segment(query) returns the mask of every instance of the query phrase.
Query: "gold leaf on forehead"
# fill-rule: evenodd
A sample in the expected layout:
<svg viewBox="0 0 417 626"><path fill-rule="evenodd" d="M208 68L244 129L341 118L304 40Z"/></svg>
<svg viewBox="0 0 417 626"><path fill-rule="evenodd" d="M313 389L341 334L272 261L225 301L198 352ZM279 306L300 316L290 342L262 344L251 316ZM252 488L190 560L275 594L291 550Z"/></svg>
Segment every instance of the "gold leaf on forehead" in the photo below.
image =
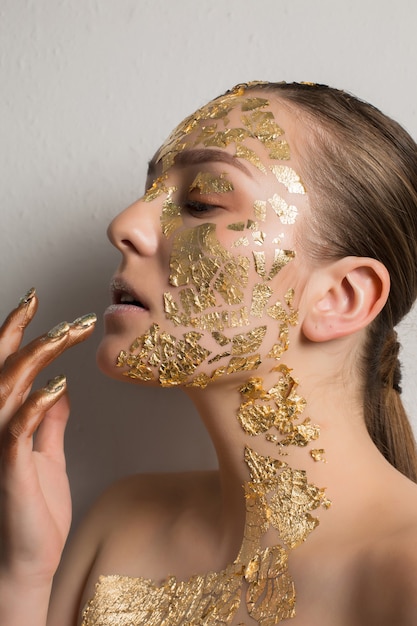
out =
<svg viewBox="0 0 417 626"><path fill-rule="evenodd" d="M245 222L237 222L227 225L227 229L235 231L243 231L245 228Z"/></svg>
<svg viewBox="0 0 417 626"><path fill-rule="evenodd" d="M254 286L252 294L252 301L251 308L250 312L251 316L257 317L261 317L268 302L268 301L272 294L272 289L267 285L263 283L259 283Z"/></svg>
<svg viewBox="0 0 417 626"><path fill-rule="evenodd" d="M166 193L167 195L171 189L172 192L176 190L176 187L168 187L164 184L167 178L167 174L163 174L154 180L152 184L146 191L142 199L146 202L150 202L156 198L160 195Z"/></svg>
<svg viewBox="0 0 417 626"><path fill-rule="evenodd" d="M253 231L252 234L253 239L256 245L263 245L265 241L266 235L266 233L262 231Z"/></svg>
<svg viewBox="0 0 417 626"><path fill-rule="evenodd" d="M248 111L269 106L269 102L267 99L259 97L248 97L243 99L241 107L241 111Z"/></svg>
<svg viewBox="0 0 417 626"><path fill-rule="evenodd" d="M225 178L228 175L224 173L219 176L216 176L208 172L199 172L192 183L189 188L190 193L195 189L199 190L200 194L223 193L233 191L233 184Z"/></svg>
<svg viewBox="0 0 417 626"><path fill-rule="evenodd" d="M257 219L261 221L265 221L266 217L267 204L266 201L256 200L254 203L254 212L256 219Z"/></svg>
<svg viewBox="0 0 417 626"><path fill-rule="evenodd" d="M272 148L276 140L276 139L284 134L284 132L280 126L276 122L273 113L269 111L255 111L242 117L242 121L251 134L261 141L265 145Z"/></svg>
<svg viewBox="0 0 417 626"><path fill-rule="evenodd" d="M200 133L198 133L196 138L194 142L194 146L196 146L200 143L204 143L204 141L213 135L217 130L217 123L215 123L208 126L201 126Z"/></svg>
<svg viewBox="0 0 417 626"><path fill-rule="evenodd" d="M286 202L279 194L275 193L268 201L279 218L282 224L294 224L296 220L298 214L298 210L296 206L292 205L288 205Z"/></svg>
<svg viewBox="0 0 417 626"><path fill-rule="evenodd" d="M243 159L249 162L253 165L264 174L267 174L267 170L263 164L261 160L255 151L247 147L237 143L235 156Z"/></svg>
<svg viewBox="0 0 417 626"><path fill-rule="evenodd" d="M298 194L305 194L306 192L305 188L299 176L291 167L283 165L271 165L271 170L274 174L279 182L285 186L288 192Z"/></svg>
<svg viewBox="0 0 417 626"><path fill-rule="evenodd" d="M269 158L277 160L289 160L291 155L290 154L290 150L289 145L286 140L275 140L273 144L269 147Z"/></svg>
<svg viewBox="0 0 417 626"><path fill-rule="evenodd" d="M271 280L275 275L279 273L284 266L290 261L295 258L296 254L294 250L285 250L276 248L274 254L274 261L268 276L268 280Z"/></svg>
<svg viewBox="0 0 417 626"><path fill-rule="evenodd" d="M252 252L253 256L255 265L255 270L259 276L264 277L266 277L266 263L265 252L263 251L254 251Z"/></svg>
<svg viewBox="0 0 417 626"><path fill-rule="evenodd" d="M237 142L242 142L245 138L249 136L249 132L242 128L227 128L226 130L217 132L203 140L203 145L207 146L205 147L213 146L221 148L226 148L230 143Z"/></svg>
<svg viewBox="0 0 417 626"><path fill-rule="evenodd" d="M253 352L259 348L265 336L267 328L266 326L262 326L254 329L246 333L242 334L235 335L232 340L232 355L241 355L249 352Z"/></svg>

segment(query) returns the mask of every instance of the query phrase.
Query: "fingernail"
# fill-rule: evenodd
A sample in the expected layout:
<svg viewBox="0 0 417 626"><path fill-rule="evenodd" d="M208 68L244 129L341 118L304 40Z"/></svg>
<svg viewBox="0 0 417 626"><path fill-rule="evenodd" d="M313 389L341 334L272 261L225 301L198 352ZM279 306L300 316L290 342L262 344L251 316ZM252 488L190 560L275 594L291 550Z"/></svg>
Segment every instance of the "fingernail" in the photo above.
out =
<svg viewBox="0 0 417 626"><path fill-rule="evenodd" d="M70 325L73 328L84 329L88 328L94 324L97 320L97 317L95 313L90 313L85 315L84 315L75 319Z"/></svg>
<svg viewBox="0 0 417 626"><path fill-rule="evenodd" d="M47 337L51 339L57 339L62 337L67 334L70 328L70 325L65 321L60 323L55 326L47 333Z"/></svg>
<svg viewBox="0 0 417 626"><path fill-rule="evenodd" d="M65 387L66 381L66 376L64 375L58 375L52 379L48 381L48 382L44 388L45 391L52 394L60 391Z"/></svg>
<svg viewBox="0 0 417 626"><path fill-rule="evenodd" d="M34 297L36 292L35 288L32 287L32 288L28 290L24 296L19 300L19 306L28 304L33 298Z"/></svg>

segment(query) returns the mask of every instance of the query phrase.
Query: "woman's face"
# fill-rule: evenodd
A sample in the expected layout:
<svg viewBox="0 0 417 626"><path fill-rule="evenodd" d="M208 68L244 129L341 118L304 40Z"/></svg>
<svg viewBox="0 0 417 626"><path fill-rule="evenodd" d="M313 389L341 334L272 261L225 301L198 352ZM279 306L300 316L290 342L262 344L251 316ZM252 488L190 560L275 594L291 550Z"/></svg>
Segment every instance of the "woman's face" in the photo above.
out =
<svg viewBox="0 0 417 626"><path fill-rule="evenodd" d="M266 361L270 370L288 347L288 328L296 323L297 288L302 282L302 265L295 252L295 226L308 205L304 187L297 172L294 116L284 107L261 91L238 89L212 101L178 126L151 161L146 194L116 218L109 227L109 238L122 253L122 262L112 284L113 304L105 313L105 334L98 352L98 364L111 376L123 375L142 382L158 382L164 386L179 385L204 386L227 375L258 370Z"/></svg>

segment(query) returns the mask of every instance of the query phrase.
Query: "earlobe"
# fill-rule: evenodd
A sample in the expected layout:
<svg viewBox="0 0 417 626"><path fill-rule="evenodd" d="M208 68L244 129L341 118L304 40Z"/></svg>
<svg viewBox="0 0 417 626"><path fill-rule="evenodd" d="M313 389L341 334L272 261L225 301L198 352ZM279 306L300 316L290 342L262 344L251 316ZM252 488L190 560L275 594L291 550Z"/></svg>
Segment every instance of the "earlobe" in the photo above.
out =
<svg viewBox="0 0 417 626"><path fill-rule="evenodd" d="M387 299L390 286L390 280L388 272L384 265L375 259L360 257L346 257L320 269L315 272L310 286L306 313L302 322L302 331L305 337L311 341L322 342L352 334L369 325L382 309Z"/></svg>

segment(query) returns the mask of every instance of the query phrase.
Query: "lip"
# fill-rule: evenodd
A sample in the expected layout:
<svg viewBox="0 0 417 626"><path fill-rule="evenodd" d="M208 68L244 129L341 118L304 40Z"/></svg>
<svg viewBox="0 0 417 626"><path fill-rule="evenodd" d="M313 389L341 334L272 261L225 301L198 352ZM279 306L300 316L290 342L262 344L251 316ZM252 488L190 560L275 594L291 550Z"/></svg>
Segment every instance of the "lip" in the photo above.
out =
<svg viewBox="0 0 417 626"><path fill-rule="evenodd" d="M135 289L123 278L119 277L115 277L110 284L110 288L112 303L113 304L106 309L106 314L121 312L125 313L130 312L141 313L149 311L149 305L140 293ZM125 294L129 296L136 302L141 304L140 305L128 302L122 302L122 298Z"/></svg>

